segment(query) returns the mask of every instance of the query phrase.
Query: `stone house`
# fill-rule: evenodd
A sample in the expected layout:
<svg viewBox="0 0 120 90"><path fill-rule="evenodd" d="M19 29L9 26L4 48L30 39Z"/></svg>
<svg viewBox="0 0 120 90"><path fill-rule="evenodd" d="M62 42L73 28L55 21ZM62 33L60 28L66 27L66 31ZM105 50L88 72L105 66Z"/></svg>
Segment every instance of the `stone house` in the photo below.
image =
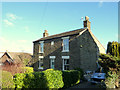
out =
<svg viewBox="0 0 120 90"><path fill-rule="evenodd" d="M2 66L8 65L21 64L23 65L23 62L28 59L29 59L28 64L29 65L30 64L32 59L32 55L28 53L18 52L0 52L0 65L4 65Z"/></svg>
<svg viewBox="0 0 120 90"><path fill-rule="evenodd" d="M70 70L76 68L81 68L85 71L91 70L93 71L97 69L97 63L98 57L100 53L105 53L105 49L102 45L96 38L91 31L91 22L89 21L89 17L86 16L84 21L83 22L84 28L79 29L62 33L54 35L49 36L47 29L43 34L43 38L41 38L35 41L33 41L34 47L33 54L34 70L39 70L43 69L43 70L51 68L59 70Z"/></svg>

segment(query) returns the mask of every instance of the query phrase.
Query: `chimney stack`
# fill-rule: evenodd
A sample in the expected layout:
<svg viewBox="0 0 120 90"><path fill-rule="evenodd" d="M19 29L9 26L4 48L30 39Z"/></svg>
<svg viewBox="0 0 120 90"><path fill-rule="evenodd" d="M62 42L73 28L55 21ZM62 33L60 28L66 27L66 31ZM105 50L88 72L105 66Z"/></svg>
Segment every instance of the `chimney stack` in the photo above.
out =
<svg viewBox="0 0 120 90"><path fill-rule="evenodd" d="M91 22L89 21L89 17L87 16L85 16L85 20L83 21L84 27L84 28L88 28L90 31L91 27Z"/></svg>
<svg viewBox="0 0 120 90"><path fill-rule="evenodd" d="M44 30L43 37L47 37L49 35L47 30Z"/></svg>

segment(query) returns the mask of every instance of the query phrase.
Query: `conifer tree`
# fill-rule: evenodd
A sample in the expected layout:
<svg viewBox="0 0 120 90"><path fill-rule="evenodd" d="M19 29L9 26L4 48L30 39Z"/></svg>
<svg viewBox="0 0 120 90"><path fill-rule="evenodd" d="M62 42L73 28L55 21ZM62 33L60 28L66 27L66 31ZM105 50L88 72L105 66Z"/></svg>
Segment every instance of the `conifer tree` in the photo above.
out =
<svg viewBox="0 0 120 90"><path fill-rule="evenodd" d="M114 42L108 42L107 47L107 55L108 53L111 54L113 56L120 57L120 43L116 42L112 41Z"/></svg>

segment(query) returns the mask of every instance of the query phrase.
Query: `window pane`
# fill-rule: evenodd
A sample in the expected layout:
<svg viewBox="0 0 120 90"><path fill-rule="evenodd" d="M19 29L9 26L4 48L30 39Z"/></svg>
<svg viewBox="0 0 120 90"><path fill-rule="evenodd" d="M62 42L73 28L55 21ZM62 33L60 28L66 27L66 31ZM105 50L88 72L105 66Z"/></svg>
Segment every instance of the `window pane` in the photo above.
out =
<svg viewBox="0 0 120 90"><path fill-rule="evenodd" d="M69 70L69 59L63 59L64 61L64 70Z"/></svg>
<svg viewBox="0 0 120 90"><path fill-rule="evenodd" d="M69 39L67 38L68 39L63 39L63 50L69 50Z"/></svg>
<svg viewBox="0 0 120 90"><path fill-rule="evenodd" d="M54 59L51 59L51 68L54 69Z"/></svg>
<svg viewBox="0 0 120 90"><path fill-rule="evenodd" d="M42 67L43 69L43 58L40 58L39 61L39 68L41 68Z"/></svg>
<svg viewBox="0 0 120 90"><path fill-rule="evenodd" d="M69 65L65 65L64 71L65 70L69 70Z"/></svg>
<svg viewBox="0 0 120 90"><path fill-rule="evenodd" d="M69 64L69 59L64 59L64 64L66 64L64 65Z"/></svg>
<svg viewBox="0 0 120 90"><path fill-rule="evenodd" d="M40 52L43 52L44 47L44 43L40 43Z"/></svg>

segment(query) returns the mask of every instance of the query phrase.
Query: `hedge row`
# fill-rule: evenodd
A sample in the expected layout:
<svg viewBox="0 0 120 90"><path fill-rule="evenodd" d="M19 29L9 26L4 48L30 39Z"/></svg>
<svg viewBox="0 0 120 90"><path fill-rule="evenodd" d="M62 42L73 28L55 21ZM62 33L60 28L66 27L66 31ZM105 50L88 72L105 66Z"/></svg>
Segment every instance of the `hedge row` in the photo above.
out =
<svg viewBox="0 0 120 90"><path fill-rule="evenodd" d="M34 71L33 68L34 67L22 67L19 69L21 69L23 73L30 73Z"/></svg>
<svg viewBox="0 0 120 90"><path fill-rule="evenodd" d="M76 70L62 71L50 69L49 69L45 71L36 72L32 73L23 73L25 74L21 73L17 74L14 76L15 87L18 88L24 88L22 89L27 88L56 88L56 89L60 88L69 87L76 84L76 83L80 82L80 80L82 76L80 72Z"/></svg>
<svg viewBox="0 0 120 90"><path fill-rule="evenodd" d="M2 76L1 75L0 80L1 78L2 77L2 88L15 88L14 82L13 81L13 77L11 73L6 71L0 71L1 74L2 72ZM0 81L1 84L1 80Z"/></svg>
<svg viewBox="0 0 120 90"><path fill-rule="evenodd" d="M2 86L1 84L2 88L15 88L15 85L14 84L12 72L5 71L1 70L0 73L1 74L0 77L1 75L0 80L0 85L2 80ZM25 77L22 77L26 75L23 73L32 73L33 72L33 68L31 67L20 67L20 70L23 72L20 74L15 74L19 76L20 77L16 79L19 79L19 82L16 83L19 84L17 83L22 84L20 85L18 87L18 88L22 88L22 85L23 82L24 84L23 78ZM21 77L21 81L20 79ZM13 72L14 72L14 71L13 70Z"/></svg>
<svg viewBox="0 0 120 90"><path fill-rule="evenodd" d="M68 87L72 86L76 84L80 81L80 75L78 71L76 70L70 70L66 71L63 71L63 80L65 89L67 87Z"/></svg>

